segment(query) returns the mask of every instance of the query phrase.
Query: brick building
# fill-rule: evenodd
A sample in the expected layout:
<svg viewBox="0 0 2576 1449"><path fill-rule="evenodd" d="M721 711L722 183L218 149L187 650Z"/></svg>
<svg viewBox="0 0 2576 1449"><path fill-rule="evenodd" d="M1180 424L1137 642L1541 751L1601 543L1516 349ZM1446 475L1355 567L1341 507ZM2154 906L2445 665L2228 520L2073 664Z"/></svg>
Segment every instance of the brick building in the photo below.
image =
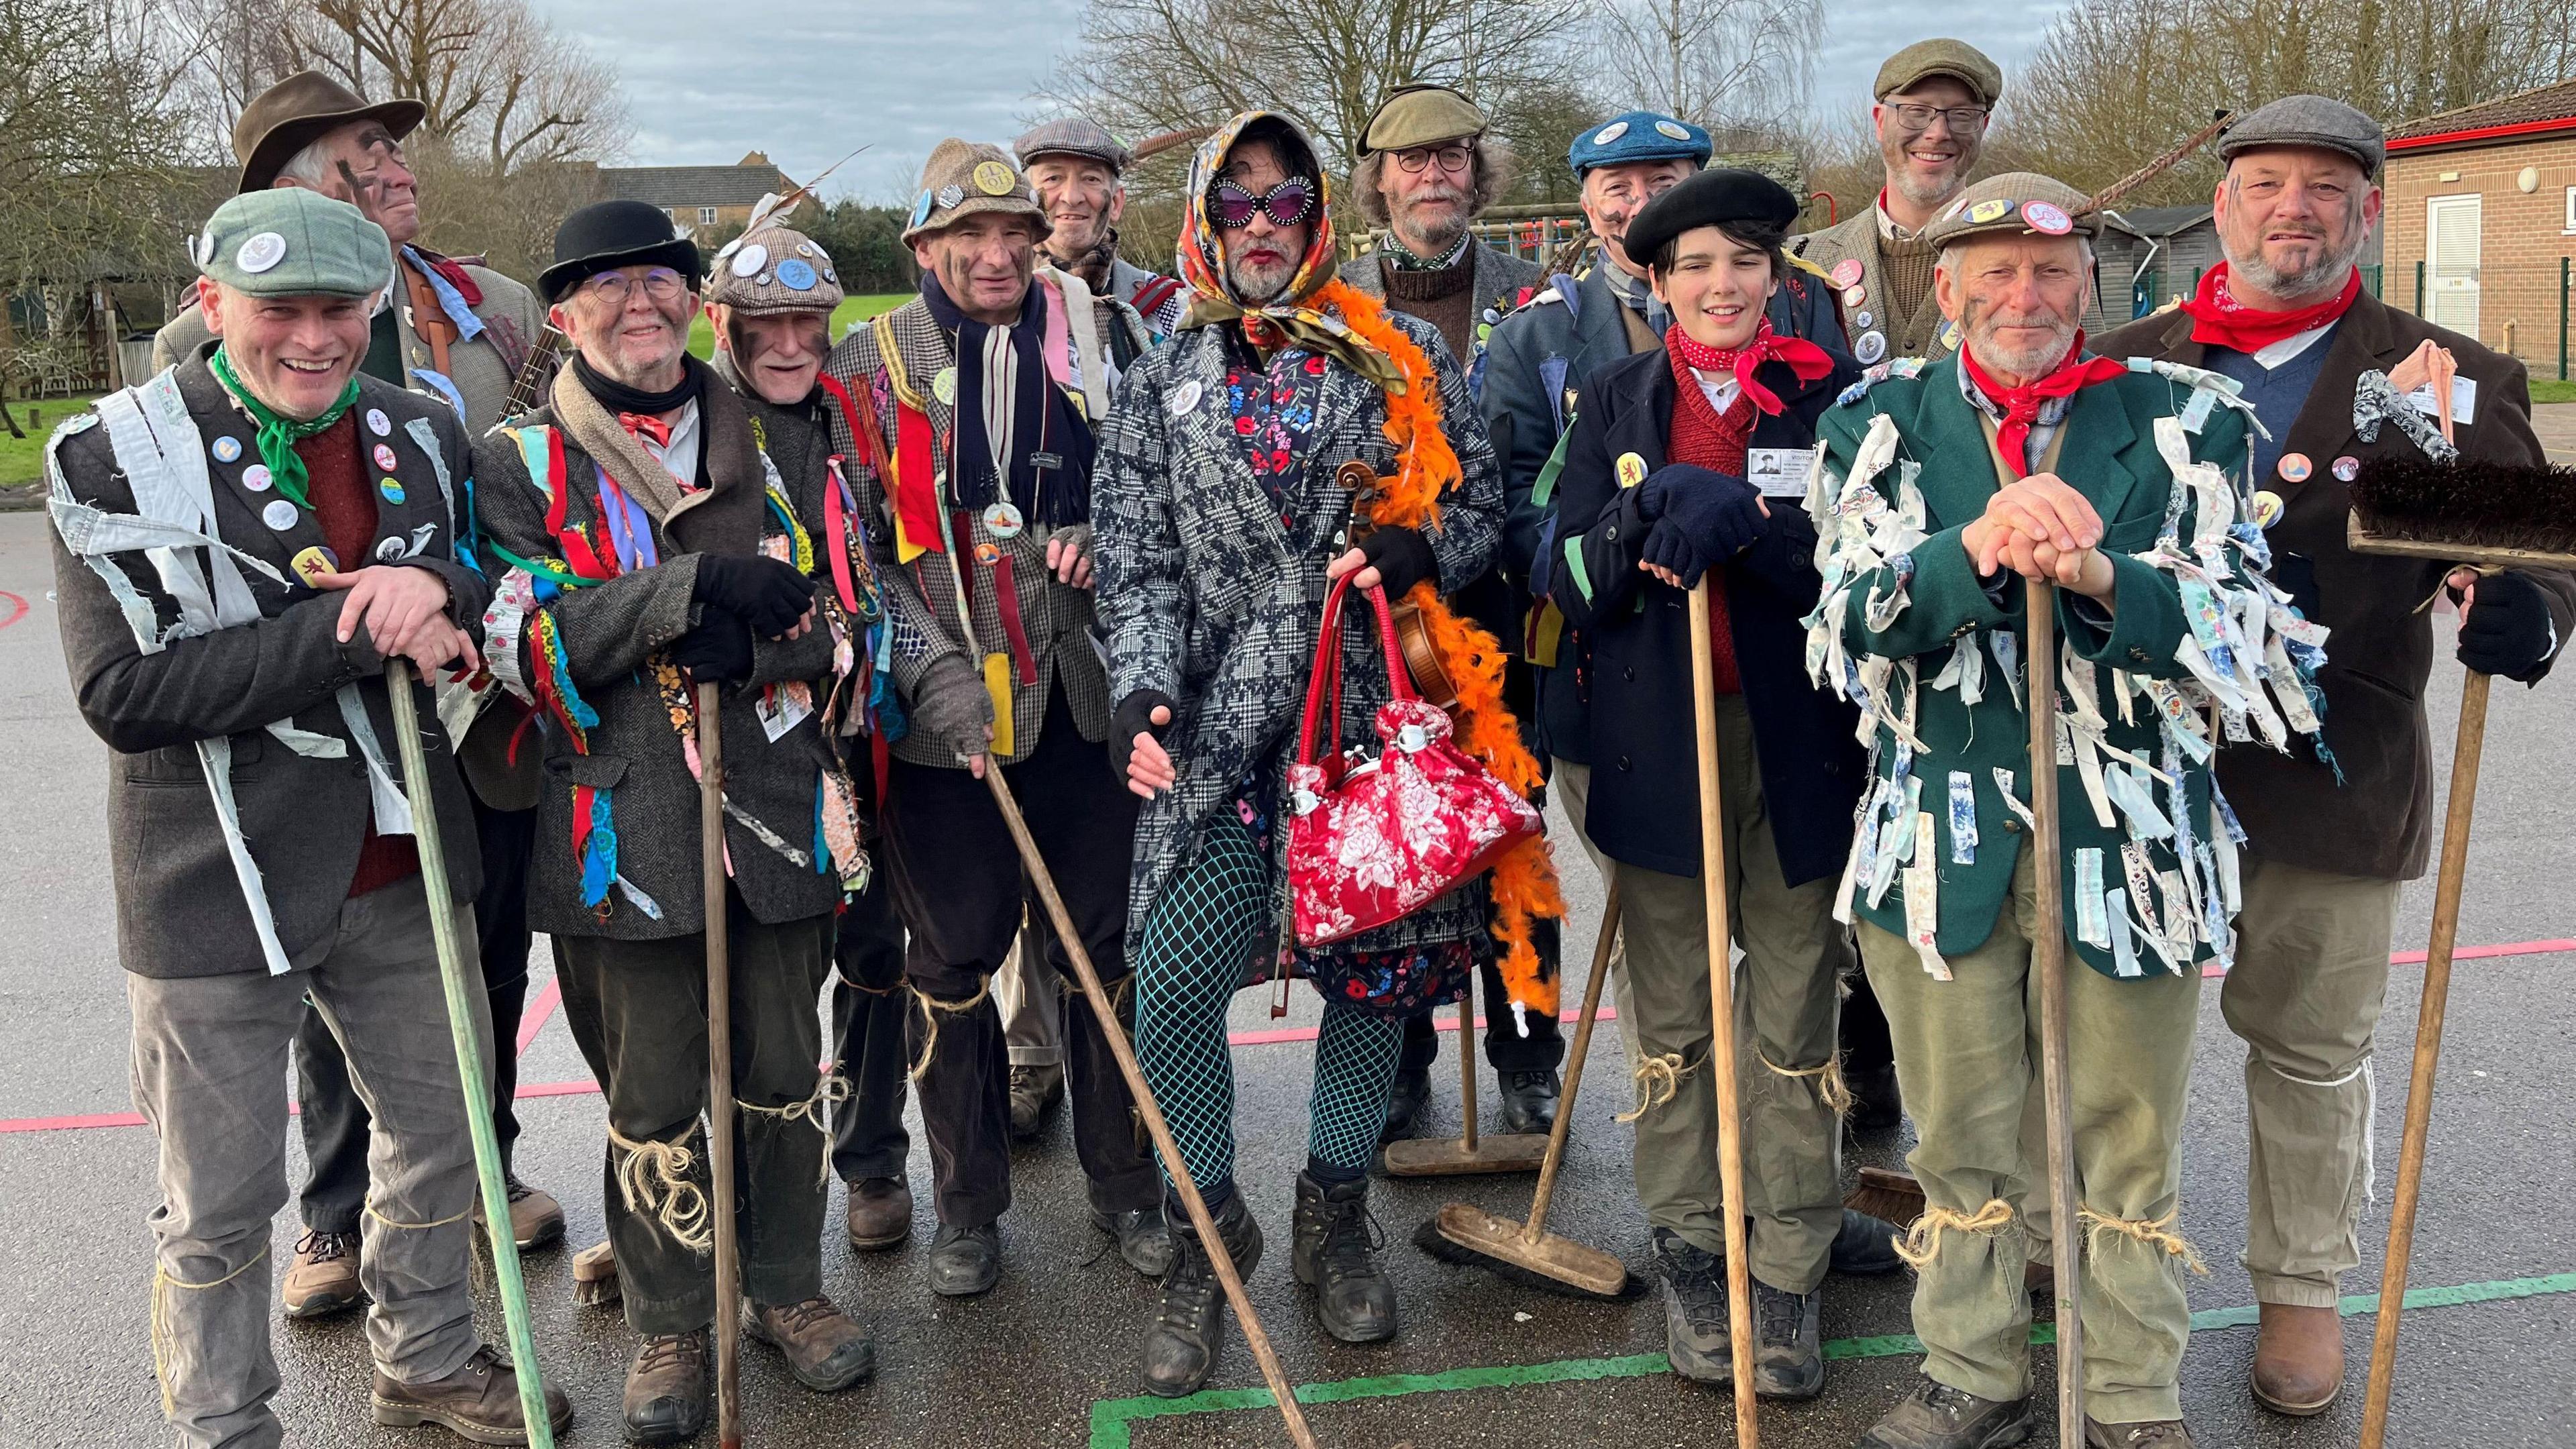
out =
<svg viewBox="0 0 2576 1449"><path fill-rule="evenodd" d="M611 197L644 201L667 212L680 236L744 225L763 194L786 194L794 185L761 151L754 151L732 166L602 167L599 173Z"/></svg>
<svg viewBox="0 0 2576 1449"><path fill-rule="evenodd" d="M2524 359L2536 377L2561 377L2566 357L2571 257L2576 257L2576 80L2535 89L2407 122L2390 131L2385 181L2386 299Z"/></svg>

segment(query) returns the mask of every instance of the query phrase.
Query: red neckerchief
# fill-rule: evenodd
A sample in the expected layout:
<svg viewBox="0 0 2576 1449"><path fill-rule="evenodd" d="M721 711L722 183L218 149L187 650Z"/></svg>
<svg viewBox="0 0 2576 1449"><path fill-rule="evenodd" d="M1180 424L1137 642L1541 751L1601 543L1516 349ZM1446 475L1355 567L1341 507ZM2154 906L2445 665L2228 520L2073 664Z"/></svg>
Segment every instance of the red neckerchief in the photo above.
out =
<svg viewBox="0 0 2576 1449"><path fill-rule="evenodd" d="M670 424L662 417L621 412L615 415L622 427L640 441L648 434L658 446L667 450L670 444Z"/></svg>
<svg viewBox="0 0 2576 1449"><path fill-rule="evenodd" d="M2035 382L2021 387L2008 387L1992 379L1977 362L1971 349L1963 347L1958 354L1972 381L1988 399L2004 409L2007 416L1998 428L1998 449L2016 479L2028 476L2027 444L2030 432L2046 400L2070 397L2080 389L2113 379L2128 371L2124 363L2105 357L2083 358L2084 335L2079 328L2062 364Z"/></svg>
<svg viewBox="0 0 2576 1449"><path fill-rule="evenodd" d="M1798 338L1777 336L1767 316L1760 321L1755 337L1741 349L1723 349L1706 346L1691 338L1678 322L1668 329L1665 344L1677 363L1699 371L1731 372L1747 398L1766 415L1777 416L1783 411L1783 400L1756 379L1756 372L1766 361L1777 360L1788 366L1800 383L1812 382L1830 374L1834 368L1830 356L1814 343Z"/></svg>
<svg viewBox="0 0 2576 1449"><path fill-rule="evenodd" d="M2202 275L2196 296L2182 304L2182 310L2193 318L2192 341L2252 353L2281 340L2337 321L2358 296L2362 281L2356 266L2338 295L2324 302L2288 311L2267 311L2249 307L2235 299L2228 289L2229 265L2223 260Z"/></svg>

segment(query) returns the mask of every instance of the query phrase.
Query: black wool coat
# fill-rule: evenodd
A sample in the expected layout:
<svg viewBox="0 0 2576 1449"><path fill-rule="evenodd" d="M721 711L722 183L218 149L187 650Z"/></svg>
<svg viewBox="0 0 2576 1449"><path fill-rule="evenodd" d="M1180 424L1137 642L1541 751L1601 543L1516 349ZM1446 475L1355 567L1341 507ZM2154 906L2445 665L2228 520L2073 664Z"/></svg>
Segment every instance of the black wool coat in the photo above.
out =
<svg viewBox="0 0 2576 1449"><path fill-rule="evenodd" d="M1583 829L1597 847L1616 860L1675 875L1697 877L1701 863L1687 595L1638 568L1650 525L1638 519L1634 491L1620 488L1616 460L1634 452L1650 473L1665 463L1677 384L1665 353L1656 350L1606 364L1585 380L1560 482L1558 559L1552 561L1551 596L1589 643L1585 706L1593 774ZM1805 617L1817 602L1821 581L1814 564L1816 533L1799 499L1773 498L1765 537L1710 575L1721 583L1777 849L1788 886L1836 874L1843 866L1867 772L1852 705L1809 685L1805 667ZM1749 448L1812 449L1819 417L1859 371L1838 353L1833 373L1801 385L1784 363L1768 363L1756 376L1784 400L1782 414L1758 417Z"/></svg>

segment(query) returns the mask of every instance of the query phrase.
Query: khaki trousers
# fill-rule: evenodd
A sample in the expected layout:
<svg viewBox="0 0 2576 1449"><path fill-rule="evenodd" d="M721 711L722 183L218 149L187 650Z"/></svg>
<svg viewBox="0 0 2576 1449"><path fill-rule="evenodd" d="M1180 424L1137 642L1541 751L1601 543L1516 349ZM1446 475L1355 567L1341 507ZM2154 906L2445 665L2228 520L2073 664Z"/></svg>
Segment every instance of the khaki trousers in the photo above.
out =
<svg viewBox="0 0 2576 1449"><path fill-rule="evenodd" d="M2331 1308L2339 1301L2340 1275L2360 1263L2356 1225L2371 1190L2374 1038L2385 997L2398 882L2314 872L2247 854L2243 859L2243 897L2236 962L2221 986L2221 1008L2229 1028L2248 1045L2244 1074L2249 1116L2248 1233L2242 1260L2261 1302Z"/></svg>
<svg viewBox="0 0 2576 1449"><path fill-rule="evenodd" d="M1773 840L1747 711L1740 694L1716 701L1730 930L1744 954L1734 1001L1745 1158L1749 1273L1775 1289L1804 1294L1822 1279L1840 1222L1839 1115L1825 1103L1827 1072L1835 1058L1839 974L1852 958L1849 937L1831 917L1833 878L1786 887ZM1712 1043L1704 898L1700 880L1612 862L1622 899L1626 988L1619 997L1620 1022L1646 1110L1636 1124L1635 1182L1649 1222L1711 1252L1725 1252L1716 1101L1707 1068ZM1579 820L1588 798L1588 770L1558 777L1569 810Z"/></svg>
<svg viewBox="0 0 2576 1449"><path fill-rule="evenodd" d="M1927 1194L1926 1260L1918 1270L1912 1320L1927 1351L1923 1371L1937 1381L1986 1399L2013 1400L2030 1394L2029 1299L2022 1277L2030 1253L2018 1204L2046 1202L2045 1153L2025 1143L2025 1115L2039 1114L2038 982L2030 964L2036 906L2032 864L2026 852L2016 867L2009 905L1983 946L1948 960L1954 980L1936 981L1904 939L1864 921L1859 928L1861 959L1891 1023L1900 1086L1919 1138L1908 1162ZM2075 960L2070 943L2066 970L2075 1169L2078 1203L2101 1218L2178 1236L2179 1153L2200 984L2198 973L2114 980ZM2181 1418L2177 1375L2190 1328L2182 1262L2159 1244L2105 1225L2087 1231L2083 1293L2089 1414L2105 1424Z"/></svg>

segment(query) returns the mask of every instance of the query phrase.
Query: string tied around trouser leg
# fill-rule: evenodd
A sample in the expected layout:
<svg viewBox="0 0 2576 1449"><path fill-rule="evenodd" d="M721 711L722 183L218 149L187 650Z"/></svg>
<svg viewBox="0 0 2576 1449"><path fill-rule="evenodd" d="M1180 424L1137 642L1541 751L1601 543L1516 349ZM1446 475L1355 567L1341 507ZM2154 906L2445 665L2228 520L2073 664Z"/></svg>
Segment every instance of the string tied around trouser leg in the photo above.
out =
<svg viewBox="0 0 2576 1449"><path fill-rule="evenodd" d="M2209 1270L2195 1249L2174 1229L2179 1219L2179 1208L2155 1219L2127 1219L2100 1213L2089 1207L2078 1207L2078 1223L2097 1234L2107 1233L2128 1239L2178 1261L2192 1274L2206 1276Z"/></svg>
<svg viewBox="0 0 2576 1449"><path fill-rule="evenodd" d="M2376 1091L2373 1057L2365 1056L2357 1067L2340 1076L2322 1080L2305 1078L2285 1071L2266 1059L2262 1064L2276 1076L2294 1084L2326 1090L2338 1090L2358 1078L2364 1085L2364 1120L2360 1134L2362 1153L2361 1175L2366 1202L2375 1204L2375 1145Z"/></svg>
<svg viewBox="0 0 2576 1449"><path fill-rule="evenodd" d="M1842 1072L1839 1053L1831 1054L1823 1064L1812 1068L1795 1069L1784 1067L1771 1061L1768 1056L1757 1051L1763 1066L1777 1076L1793 1079L1816 1078L1819 1098L1824 1106L1838 1117L1846 1114L1855 1103Z"/></svg>
<svg viewBox="0 0 2576 1449"><path fill-rule="evenodd" d="M1681 1083L1697 1071L1701 1063L1686 1063L1678 1052L1658 1055L1641 1055L1633 1074L1634 1097L1637 1104L1631 1111L1614 1115L1614 1121L1623 1124L1635 1123L1652 1111L1674 1100L1678 1095Z"/></svg>
<svg viewBox="0 0 2576 1449"><path fill-rule="evenodd" d="M704 1191L688 1177L697 1155L684 1145L699 1132L700 1122L692 1119L678 1142L627 1139L612 1126L606 1130L612 1146L627 1154L615 1172L623 1204L628 1212L656 1223L678 1245L698 1254L711 1253L713 1241L709 1202Z"/></svg>
<svg viewBox="0 0 2576 1449"><path fill-rule="evenodd" d="M176 1277L157 1262L153 1279L149 1334L156 1379L160 1387L165 1418L176 1418L175 1399L170 1386L168 1364L169 1323L164 1290L204 1291L223 1286L266 1259L270 1248L265 1243L241 1265L218 1279L202 1283L189 1282Z"/></svg>
<svg viewBox="0 0 2576 1449"><path fill-rule="evenodd" d="M911 995L920 1008L926 1027L923 1049L919 1058L908 1070L908 1079L917 1083L925 1076L936 1053L940 1035L940 1018L942 1014L959 1015L972 1011L990 998L993 978L988 975L980 978L979 988L972 997L959 1001L943 1001L907 983Z"/></svg>
<svg viewBox="0 0 2576 1449"><path fill-rule="evenodd" d="M2015 1214L2010 1204L1997 1197L1972 1213L1940 1205L1929 1205L1903 1237L1894 1240L1894 1248L1899 1258L1920 1273L1938 1253L1940 1235L1947 1230L1994 1236L2013 1223Z"/></svg>
<svg viewBox="0 0 2576 1449"><path fill-rule="evenodd" d="M736 1100L738 1112L778 1119L783 1122L805 1120L825 1138L826 1149L822 1157L818 1185L828 1187L830 1179L830 1128L825 1109L829 1106L848 1101L854 1088L837 1063L820 1076L812 1093L805 1099L774 1108Z"/></svg>

